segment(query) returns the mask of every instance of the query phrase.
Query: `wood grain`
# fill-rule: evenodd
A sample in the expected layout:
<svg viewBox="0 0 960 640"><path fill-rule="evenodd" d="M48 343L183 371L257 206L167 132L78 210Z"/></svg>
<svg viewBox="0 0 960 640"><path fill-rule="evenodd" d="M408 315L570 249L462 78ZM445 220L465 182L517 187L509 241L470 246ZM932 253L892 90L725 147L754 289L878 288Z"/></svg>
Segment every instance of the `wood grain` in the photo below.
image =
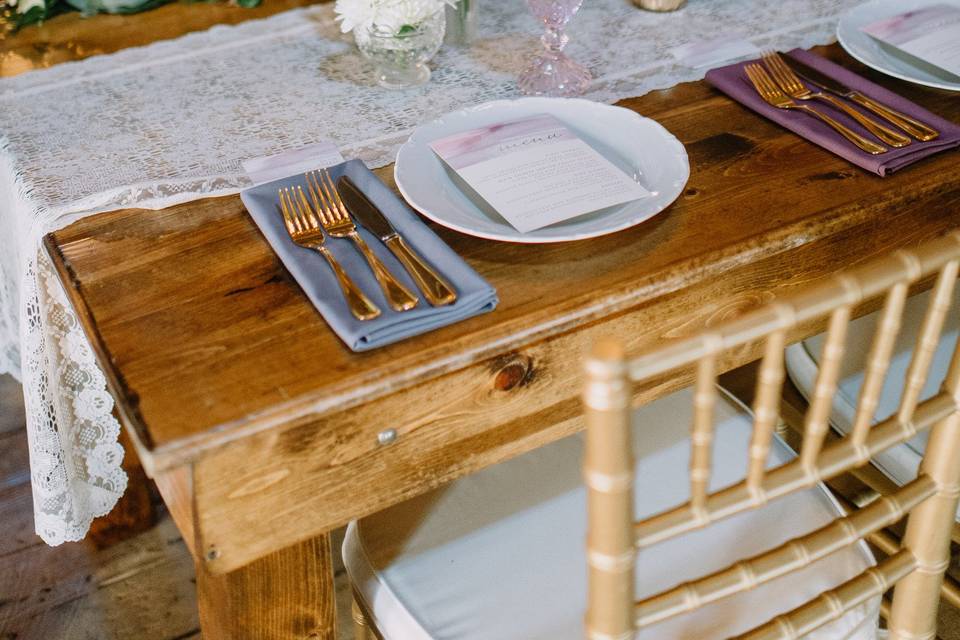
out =
<svg viewBox="0 0 960 640"><path fill-rule="evenodd" d="M18 432L0 433L0 478L0 490L30 482L28 441L22 423Z"/></svg>
<svg viewBox="0 0 960 640"><path fill-rule="evenodd" d="M8 433L21 431L24 424L24 410L22 390L20 386L13 377L4 373L0 378L0 435Z"/></svg>
<svg viewBox="0 0 960 640"><path fill-rule="evenodd" d="M252 19L263 18L278 12L315 3L317 0L265 0L258 8L246 9L223 2L191 2L184 0L156 8L144 14L130 15L99 15L94 18L83 18L78 11L59 15L41 24L22 29L15 33L6 33L0 27L0 77L6 77L96 55L111 53L126 48L146 45L155 41L174 38L195 31L204 30L216 24L233 24Z"/></svg>
<svg viewBox="0 0 960 640"><path fill-rule="evenodd" d="M162 513L158 525L146 532L103 551L86 542L49 547L33 534L33 514L29 482L0 490L0 621L0 639L12 640L200 640L193 560L170 518ZM350 638L350 589L342 564L337 564L342 530L331 535L335 551L336 587L340 618L337 626L342 640ZM8 465L11 475L30 477L25 457L16 465L11 457ZM19 385L9 378L0 377L0 398L7 391L19 391ZM7 417L9 406L0 405L0 420ZM15 435L27 440L21 424ZM6 450L0 448L0 460L7 461Z"/></svg>
<svg viewBox="0 0 960 640"><path fill-rule="evenodd" d="M297 579L320 585L327 568L316 562L315 536L339 524L580 429L578 357L594 338L610 333L630 336L630 348L641 349L691 332L850 263L930 237L960 222L960 185L955 154L944 154L885 179L863 172L761 119L699 82L621 103L663 123L685 143L691 158L692 179L677 204L642 226L601 239L555 246L518 246L478 240L440 229L439 234L498 290L502 301L497 312L371 353L351 354L332 334L261 237L236 197L203 200L161 211L124 210L87 218L48 237L45 242L107 375L119 411L150 474L192 468L192 512L207 629L214 634L237 629L227 611L267 634L307 628L293 623L299 610L323 630L332 597L322 589L303 602L279 588L264 602L251 598L261 587ZM949 118L960 119L960 106L947 95L868 75ZM379 447L376 436L384 428L397 428L401 438L391 447ZM643 392L648 399L684 382L682 378ZM723 366L732 367L756 355L745 352ZM835 59L841 55L835 47L820 50ZM390 167L377 172L389 183Z"/></svg>
<svg viewBox="0 0 960 640"><path fill-rule="evenodd" d="M43 544L42 540L34 533L34 524L32 494L29 482L24 482L12 487L0 490L0 521L6 530L6 535L0 537L0 557L17 552L26 548ZM25 472L29 476L29 469L25 467Z"/></svg>
<svg viewBox="0 0 960 640"><path fill-rule="evenodd" d="M854 227L818 242L743 266L613 317L368 403L301 423L285 430L270 430L239 440L201 457L195 464L194 488L197 507L199 549L219 551L209 564L212 571L228 571L276 548L375 511L460 476L527 451L582 429L580 360L569 355L584 353L594 340L606 336L625 337L630 353L640 353L669 339L685 336L789 291L822 273L823 264L838 260L849 264L883 246L894 246L905 239L897 222L919 223L907 243L938 226L960 223L960 217L924 216L920 210L903 209L876 233L871 224ZM638 401L648 401L688 382L682 377L639 392ZM744 351L722 364L723 371L758 357L758 352ZM386 427L397 429L398 439L388 447L380 446L376 434ZM792 341L822 328L810 325L788 336ZM293 517L301 524L296 528L282 526Z"/></svg>
<svg viewBox="0 0 960 640"><path fill-rule="evenodd" d="M192 468L188 466L183 466L160 473L154 478L159 492L170 514L180 531L186 545L195 556L195 536Z"/></svg>
<svg viewBox="0 0 960 640"><path fill-rule="evenodd" d="M205 640L336 640L336 618L330 536L323 535L274 553L230 574L211 575L201 563L197 568L200 615Z"/></svg>
<svg viewBox="0 0 960 640"><path fill-rule="evenodd" d="M166 520L148 533L100 552L86 544L70 544L55 548L40 544L0 556L0 573L4 578L0 588L0 637L27 640L98 638L175 638L197 628L192 563L171 522ZM0 528L6 536L11 533L9 521L0 520ZM32 518L29 507L25 513Z"/></svg>
<svg viewBox="0 0 960 640"><path fill-rule="evenodd" d="M198 453L235 439L362 404L538 342L681 289L741 265L812 242L856 225L870 223L878 230L896 210L917 205L948 211L957 206L958 184L955 155L943 154L884 180L861 171L744 110L699 82L623 103L661 121L688 146L694 171L688 190L672 208L644 225L602 239L552 246L526 246L489 242L441 230L449 244L498 289L502 302L497 312L367 354L351 354L328 329L270 250L235 197L200 201L157 212L126 210L87 218L47 239L55 260L107 367L126 423L137 432L148 468L160 469L193 459ZM957 102L916 88L907 93L946 115L960 116Z"/></svg>

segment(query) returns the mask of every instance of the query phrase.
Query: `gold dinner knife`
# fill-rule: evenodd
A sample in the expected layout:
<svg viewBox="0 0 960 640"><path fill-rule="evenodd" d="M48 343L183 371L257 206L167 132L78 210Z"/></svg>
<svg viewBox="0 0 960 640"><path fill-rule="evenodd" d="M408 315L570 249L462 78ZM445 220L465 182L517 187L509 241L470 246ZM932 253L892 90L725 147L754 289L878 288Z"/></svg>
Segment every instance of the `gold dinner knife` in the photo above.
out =
<svg viewBox="0 0 960 640"><path fill-rule="evenodd" d="M782 58L791 69L802 78L822 89L848 99L867 109L921 141L930 141L939 137L939 132L925 124L909 116L886 105L882 104L826 75L789 55L783 55Z"/></svg>
<svg viewBox="0 0 960 640"><path fill-rule="evenodd" d="M385 216L360 190L346 175L337 179L337 187L348 210L366 228L379 238L392 252L414 279L432 306L442 306L451 304L456 301L457 295L454 289L441 275L410 247Z"/></svg>

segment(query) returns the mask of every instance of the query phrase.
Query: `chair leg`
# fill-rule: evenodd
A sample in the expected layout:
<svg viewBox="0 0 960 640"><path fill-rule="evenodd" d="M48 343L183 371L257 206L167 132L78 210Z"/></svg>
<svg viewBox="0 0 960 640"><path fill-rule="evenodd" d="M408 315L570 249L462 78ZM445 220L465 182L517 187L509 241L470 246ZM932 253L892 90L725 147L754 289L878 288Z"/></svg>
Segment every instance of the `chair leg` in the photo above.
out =
<svg viewBox="0 0 960 640"><path fill-rule="evenodd" d="M368 620L361 606L358 602L356 593L352 597L351 609L354 631L354 640L377 640L377 637L373 629L372 625Z"/></svg>

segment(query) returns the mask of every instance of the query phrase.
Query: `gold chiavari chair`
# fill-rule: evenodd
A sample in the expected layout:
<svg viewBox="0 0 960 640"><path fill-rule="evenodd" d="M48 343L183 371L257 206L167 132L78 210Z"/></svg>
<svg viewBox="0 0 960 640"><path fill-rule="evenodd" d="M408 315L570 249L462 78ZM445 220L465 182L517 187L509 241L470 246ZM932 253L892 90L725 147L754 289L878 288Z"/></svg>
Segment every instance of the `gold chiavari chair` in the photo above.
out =
<svg viewBox="0 0 960 640"><path fill-rule="evenodd" d="M551 444L354 523L348 530L343 559L357 595L358 638L490 640L582 640L586 595L586 563L587 503L582 471L584 437L574 436ZM782 543L803 528L826 524L843 513L820 486L785 497L766 509L743 513L706 530L689 532L663 544L639 561L638 591L652 594ZM855 545L812 564L806 570L683 615L674 616L642 631L640 639L686 638L717 640L733 636L873 565L873 558L863 545ZM685 389L638 408L634 414L633 457L637 459L635 513L654 515L686 500L693 390ZM717 427L711 483L718 488L740 480L746 467L752 417L748 409L721 391L716 404ZM880 599L857 608L831 625L815 640L866 640L874 638ZM781 465L795 457L782 441L771 441L770 459Z"/></svg>
<svg viewBox="0 0 960 640"><path fill-rule="evenodd" d="M866 422L875 423L896 413L901 405L904 382L913 351L913 339L921 328L932 292L927 291L855 320L851 324L846 346L846 355L838 377L838 388L833 400L829 416L830 426L842 436ZM929 434L924 431L907 442L879 453L871 463L883 476L872 473L864 475L864 479L878 492L885 493L916 478ZM785 355L786 368L793 387L791 397L785 398L791 408L800 408L809 402L818 373L825 335L820 334L788 346ZM955 314L946 317L943 332L933 352L928 378L920 393L920 399L928 399L938 391L937 385L944 377L957 341L960 318ZM876 334L879 322L890 325L891 340L883 344L872 345L872 336ZM858 412L857 407L861 396L876 397L875 405ZM883 367L867 364L878 360L873 354L878 350L888 356ZM953 541L960 542L960 524L954 527ZM797 391L802 398L795 398ZM902 305L902 313L896 313Z"/></svg>
<svg viewBox="0 0 960 640"><path fill-rule="evenodd" d="M894 315L895 307L888 307L861 317L851 323L846 348L847 353L838 378L838 388L833 400L829 418L830 426L839 436L848 435L859 421L879 422L898 412L902 400L903 384L913 352L913 340L922 326L932 292L925 291L903 301L900 317ZM880 495L889 494L916 478L930 433L925 430L906 442L881 452L871 460L871 467L855 471L854 476L862 485L855 495L846 496L862 504ZM785 425L799 431L797 421L790 419L808 405L819 370L825 334L820 334L788 346L785 353L785 363L791 385L785 391L783 400ZM937 393L939 382L943 380L957 342L960 318L954 314L948 316L932 357L929 374L919 396L924 400ZM946 575L941 591L945 600L955 607L960 607L960 582ZM886 344L874 346L871 339L877 332L878 323L887 323L897 328L892 339ZM876 360L873 354L877 348L888 350L890 355L883 371L875 365L868 368L868 363ZM858 412L859 397L876 395L875 407ZM954 543L960 543L960 509L951 536ZM871 538L872 544L882 544L879 538ZM880 386L879 394L870 391Z"/></svg>
<svg viewBox="0 0 960 640"><path fill-rule="evenodd" d="M791 639L805 636L867 600L894 589L888 625L891 640L934 639L941 584L950 560L950 536L960 494L960 356L955 348L939 392L921 401L955 286L960 258L960 233L955 232L913 251L902 251L819 284L722 327L635 360L627 360L617 343L600 344L588 363L586 475L589 499L589 558L588 637L597 639L632 638L636 629L763 584L804 567L909 516L902 542L884 561L742 635L752 639ZM690 530L713 526L718 521L749 510L760 509L785 496L868 463L875 455L909 440L929 428L929 440L915 479L869 505L772 549L638 602L634 595L634 555ZM631 386L693 365L696 369L689 503L635 523L632 506L634 464L629 449ZM766 345L758 379L749 468L743 481L715 493L708 490L717 364L730 351L760 343ZM798 458L769 471L765 466L776 419L783 376L783 347L788 331L819 318L829 321L804 426L803 440ZM885 298L853 424L848 436L829 443L825 441L853 308L880 295ZM936 280L906 373L898 411L878 424L872 424L909 286L936 273Z"/></svg>
<svg viewBox="0 0 960 640"><path fill-rule="evenodd" d="M939 271L936 300L920 344L938 331L960 259L960 235L952 235L912 253L900 253L826 282L696 337L630 361L614 341L599 345L587 364L586 435L561 440L350 525L343 556L355 592L358 639L563 640L582 638L584 609L590 638L806 638L810 640L864 640L877 637L880 596L898 581L891 622L894 638L932 638L939 585L948 555L947 528L957 501L960 474L956 393L960 374L952 371L941 394L912 406L903 416L866 429L837 444L825 443L827 417L846 327L856 306ZM775 434L786 338L794 328L828 318L829 348L807 424L805 445L796 457ZM930 425L936 425L920 477L894 494L847 517L819 482L868 461L877 451L909 438ZM764 354L754 412L740 406L714 384L728 354L760 345ZM904 545L877 567L861 539L911 512ZM632 388L684 373L696 369L696 385L633 410ZM928 348L918 349L910 389L926 373Z"/></svg>

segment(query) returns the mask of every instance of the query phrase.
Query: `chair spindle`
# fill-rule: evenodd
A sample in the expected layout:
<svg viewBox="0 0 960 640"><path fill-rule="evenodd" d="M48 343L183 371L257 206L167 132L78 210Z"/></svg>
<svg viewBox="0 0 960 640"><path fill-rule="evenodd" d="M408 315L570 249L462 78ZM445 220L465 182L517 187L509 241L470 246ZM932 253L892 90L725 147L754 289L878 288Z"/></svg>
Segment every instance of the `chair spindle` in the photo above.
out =
<svg viewBox="0 0 960 640"><path fill-rule="evenodd" d="M958 261L951 261L944 266L937 279L919 337L916 344L908 371L901 402L897 415L902 424L907 425L911 420L927 377L949 307L958 272Z"/></svg>
<svg viewBox="0 0 960 640"><path fill-rule="evenodd" d="M960 413L955 412L936 423L933 427L919 471L921 477L928 476L936 483L937 493L910 512L902 546L916 559L917 570L904 578L895 588L889 628L889 640L904 640L936 637L937 607L927 605L938 601L943 576L950 562L950 535L960 498ZM956 400L960 395L960 342L958 342L942 390ZM941 278L949 278L951 290L957 275L957 262L951 262L941 273ZM935 313L943 299L937 296L938 304L931 303L928 318ZM945 289L938 280L937 293Z"/></svg>
<svg viewBox="0 0 960 640"><path fill-rule="evenodd" d="M902 282L893 286L886 298L880 320L877 327L865 367L865 378L860 392L850 437L857 450L862 450L875 415L884 381L889 367L892 354L901 325L903 312L908 290L908 283ZM860 455L860 463L866 462L868 458Z"/></svg>
<svg viewBox="0 0 960 640"><path fill-rule="evenodd" d="M903 545L886 547L891 554L882 563L741 636L753 640L796 640L895 586L889 622L891 640L934 639L937 605L945 568L949 565L950 537L960 496L960 343L956 348L941 392L920 402L960 269L960 231L954 231L916 249L900 251L813 286L707 332L629 361L614 343L601 344L588 363L586 472L590 527L588 539L589 587L588 636L593 640L628 640L636 628L649 626L796 571L861 540L874 536L909 513ZM635 602L633 592L635 549L654 545L798 491L849 470L926 428L933 428L917 480L855 512L711 574ZM630 383L654 380L692 365L696 367L691 434L689 502L633 523L632 518L633 461L630 440ZM756 390L755 415L745 480L710 494L718 368L736 348L763 343L765 351ZM774 469L765 468L778 415L778 401L784 377L782 349L795 330L829 316L829 328L799 458ZM885 296L881 319L872 342L851 436L825 445L832 401L838 386L842 356L853 309L862 302ZM903 398L896 414L872 425L895 346L910 285L937 274L937 278L903 388Z"/></svg>
<svg viewBox="0 0 960 640"><path fill-rule="evenodd" d="M588 498L588 610L586 625L588 638L599 640L628 640L634 637L634 624L632 612L636 550L633 528L634 523L633 504L634 464L631 422L631 395L624 352L618 342L607 341L597 344L586 366L587 383L584 392L587 424L584 469Z"/></svg>
<svg viewBox="0 0 960 640"><path fill-rule="evenodd" d="M706 516L706 506L710 482L713 433L713 417L717 397L716 380L717 376L716 355L713 351L698 361L693 403L694 407L693 425L691 435L690 484L691 494L690 505L695 518L703 520Z"/></svg>
<svg viewBox="0 0 960 640"><path fill-rule="evenodd" d="M817 378L811 402L806 417L800 458L804 468L813 473L829 427L830 414L837 385L851 311L849 305L838 308L832 312L821 359L820 371Z"/></svg>
<svg viewBox="0 0 960 640"><path fill-rule="evenodd" d="M748 458L747 486L758 501L765 501L762 485L774 431L779 417L780 398L785 375L783 357L786 338L786 331L780 330L774 332L768 337L763 358L758 374L756 397L753 409L755 417Z"/></svg>

